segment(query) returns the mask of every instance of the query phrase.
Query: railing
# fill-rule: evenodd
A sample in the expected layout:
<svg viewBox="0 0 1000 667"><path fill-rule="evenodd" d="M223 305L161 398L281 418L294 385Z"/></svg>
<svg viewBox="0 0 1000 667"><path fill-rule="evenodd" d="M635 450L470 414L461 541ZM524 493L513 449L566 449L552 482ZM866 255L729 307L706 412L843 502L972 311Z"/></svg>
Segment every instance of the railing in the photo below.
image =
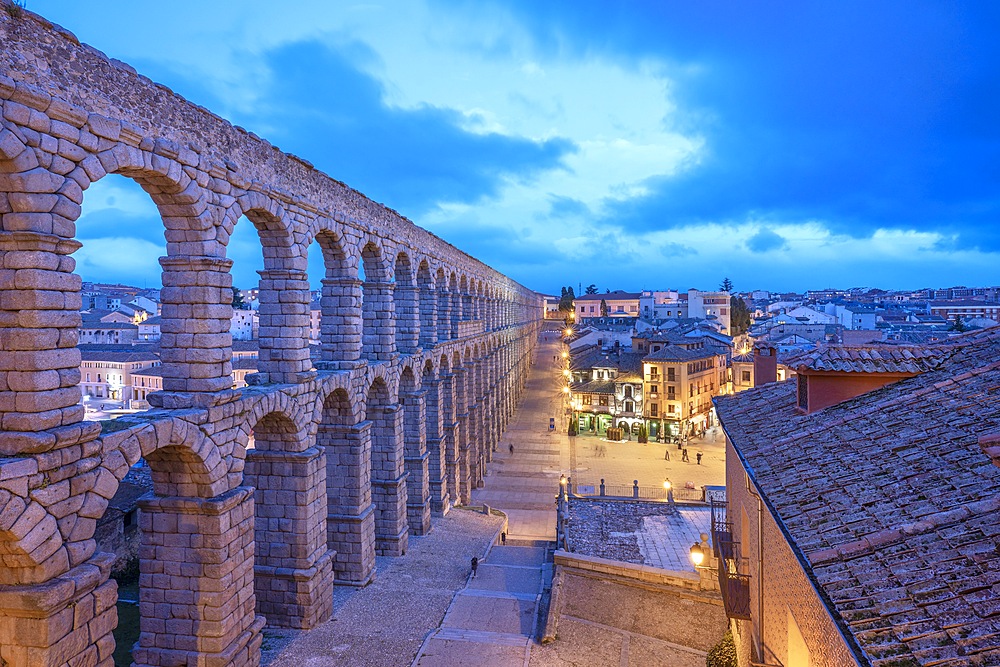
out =
<svg viewBox="0 0 1000 667"><path fill-rule="evenodd" d="M697 502L706 502L706 487L692 488L674 486L669 490L660 485L654 486L639 485L637 480L633 480L633 484L622 484L606 483L605 479L601 479L599 485L591 480L578 481L574 478L571 482L570 492L574 495L589 497L606 497L610 498L669 501L672 497L674 501Z"/></svg>
<svg viewBox="0 0 1000 667"><path fill-rule="evenodd" d="M750 620L750 575L738 573L740 558L740 546L738 541L734 539L732 524L728 520L728 510L727 503L711 499L711 520L712 542L715 555L718 560L718 579L725 609L729 618Z"/></svg>

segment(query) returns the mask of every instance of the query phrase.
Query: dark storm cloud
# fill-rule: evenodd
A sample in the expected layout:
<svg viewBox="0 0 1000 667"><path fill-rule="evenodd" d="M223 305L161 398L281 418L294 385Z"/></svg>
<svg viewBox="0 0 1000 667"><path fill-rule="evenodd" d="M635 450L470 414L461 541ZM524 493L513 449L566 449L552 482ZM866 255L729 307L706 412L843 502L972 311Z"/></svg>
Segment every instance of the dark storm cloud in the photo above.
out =
<svg viewBox="0 0 1000 667"><path fill-rule="evenodd" d="M836 233L866 238L879 228L913 229L955 235L954 246L1000 250L1000 112L1000 44L994 36L1000 22L1000 4L856 3L642 3L613 6L596 1L571 3L524 3L520 18L533 27L540 50L556 53L599 51L638 61L653 56L667 63L679 116L664 121L683 132L694 127L707 143L702 160L676 177L654 177L645 184L650 194L640 199L612 203L609 218L636 230L651 230L708 221L742 221L755 214L788 221L819 220Z"/></svg>
<svg viewBox="0 0 1000 667"><path fill-rule="evenodd" d="M787 243L785 238L769 229L764 228L760 230L746 241L745 245L751 252L760 253L780 249L787 247Z"/></svg>

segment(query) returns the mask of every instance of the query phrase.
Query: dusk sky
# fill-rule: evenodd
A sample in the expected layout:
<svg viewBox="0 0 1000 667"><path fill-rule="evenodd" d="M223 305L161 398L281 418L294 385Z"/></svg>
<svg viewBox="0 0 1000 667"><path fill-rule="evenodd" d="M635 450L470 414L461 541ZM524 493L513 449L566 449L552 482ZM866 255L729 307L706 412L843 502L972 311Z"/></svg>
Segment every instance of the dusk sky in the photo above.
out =
<svg viewBox="0 0 1000 667"><path fill-rule="evenodd" d="M67 28L91 45L367 194L532 289L558 294L561 285L595 284L604 289L714 288L728 275L738 290L872 286L902 288L1000 283L1000 2L629 2L327 2L128 2L29 0L28 8ZM79 226L79 271L84 279L159 284L158 257L165 254L162 227L149 197L124 177L109 177L88 189ZM229 251L236 285L250 287L262 262L251 225L243 221Z"/></svg>

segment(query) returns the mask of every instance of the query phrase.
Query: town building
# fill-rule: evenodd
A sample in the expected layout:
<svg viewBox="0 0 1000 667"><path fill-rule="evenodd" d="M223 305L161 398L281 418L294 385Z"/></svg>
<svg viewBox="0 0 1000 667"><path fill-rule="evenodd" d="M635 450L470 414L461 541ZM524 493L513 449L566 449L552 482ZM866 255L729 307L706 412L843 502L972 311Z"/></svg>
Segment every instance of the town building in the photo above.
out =
<svg viewBox="0 0 1000 667"><path fill-rule="evenodd" d="M82 323L78 331L78 344L112 344L117 345L133 343L138 337L138 328L131 323L119 322L106 322L87 320Z"/></svg>
<svg viewBox="0 0 1000 667"><path fill-rule="evenodd" d="M579 433L605 434L609 426L621 428L627 433L638 433L639 426L643 423L642 354L624 350L620 345L608 350L595 345L575 352L569 357L569 366L566 372L569 383L569 398Z"/></svg>
<svg viewBox="0 0 1000 667"><path fill-rule="evenodd" d="M257 338L259 327L259 319L258 312L254 310L234 309L232 315L230 332L234 340L249 341Z"/></svg>
<svg viewBox="0 0 1000 667"><path fill-rule="evenodd" d="M575 297L574 304L574 311L577 322L581 322L586 318L613 317L621 317L634 318L639 316L639 305L640 293L625 292L620 289L603 294L586 294Z"/></svg>
<svg viewBox="0 0 1000 667"><path fill-rule="evenodd" d="M99 350L84 348L80 350L81 356L81 379L80 386L84 397L101 398L125 402L132 398L132 373L159 365L159 356L155 353L143 351L139 352L118 350Z"/></svg>
<svg viewBox="0 0 1000 667"><path fill-rule="evenodd" d="M662 334L643 341L635 341L633 347L642 353L643 395L646 422L650 438L659 438L688 435L705 429L715 424L714 410L711 401L714 396L731 393L727 360L733 349L709 337L670 336L670 334Z"/></svg>
<svg viewBox="0 0 1000 667"><path fill-rule="evenodd" d="M957 667L1000 664L998 576L1000 569L1000 399L1000 328L963 335L922 349L827 350L803 361L797 381L774 383L715 401L727 438L727 504L713 506L713 545L719 561L718 576L741 667L764 664L791 667L814 665L947 665ZM827 372L823 388L815 379Z"/></svg>
<svg viewBox="0 0 1000 667"><path fill-rule="evenodd" d="M928 308L930 315L940 317L949 322L953 322L958 319L965 320L976 318L987 318L995 320L1000 319L1000 303L970 300L957 300L953 301L933 301L929 303Z"/></svg>

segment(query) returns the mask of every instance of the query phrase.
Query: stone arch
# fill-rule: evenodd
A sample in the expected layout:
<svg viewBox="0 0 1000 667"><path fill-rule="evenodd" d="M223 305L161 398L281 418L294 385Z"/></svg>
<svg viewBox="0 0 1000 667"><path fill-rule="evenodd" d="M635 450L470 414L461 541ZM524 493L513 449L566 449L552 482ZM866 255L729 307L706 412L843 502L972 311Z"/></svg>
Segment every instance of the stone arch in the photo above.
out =
<svg viewBox="0 0 1000 667"><path fill-rule="evenodd" d="M151 469L154 491L157 496L172 496L210 498L229 490L229 482L227 466L216 446L200 428L184 420L175 418L170 420L168 441L161 445L159 440L154 441L152 451L142 453Z"/></svg>
<svg viewBox="0 0 1000 667"><path fill-rule="evenodd" d="M419 373L414 370L415 364L408 364L401 369L399 378L397 395L403 412L403 448L406 476L406 512L409 531L415 535L422 535L430 530L431 514L428 471L429 467L429 458L426 445L426 415L427 391L421 388Z"/></svg>
<svg viewBox="0 0 1000 667"><path fill-rule="evenodd" d="M429 263L426 258L422 258L417 267L416 282L419 293L419 344L425 348L430 348L438 342L438 326L437 322L438 302L434 290L434 282Z"/></svg>
<svg viewBox="0 0 1000 667"><path fill-rule="evenodd" d="M449 290L448 279L443 267L439 267L436 272L435 277L435 286L438 297L437 304L437 337L438 343L452 339L451 319L452 305Z"/></svg>
<svg viewBox="0 0 1000 667"><path fill-rule="evenodd" d="M342 231L333 225L331 220L323 219L312 234L312 238L318 245L322 254L324 269L320 307L320 359L334 369L344 366L349 367L360 359L362 351L362 283L357 274L357 260L349 254Z"/></svg>
<svg viewBox="0 0 1000 667"><path fill-rule="evenodd" d="M248 451L251 431L254 436L254 450L267 451L301 452L310 446L309 421L295 400L286 394L279 392L271 392L260 396L247 411L237 444Z"/></svg>
<svg viewBox="0 0 1000 667"><path fill-rule="evenodd" d="M320 418L316 438L317 446L323 449L326 455L327 541L329 548L335 552L334 569L337 578L356 585L362 585L370 581L374 573L375 561L375 530L371 483L371 423L360 419L360 406L352 401L346 387L336 386L322 398Z"/></svg>
<svg viewBox="0 0 1000 667"><path fill-rule="evenodd" d="M247 452L245 483L254 489L254 586L257 612L265 615L271 625L281 627L310 628L327 619L332 612L333 556L327 545L326 517L327 499L325 450L319 447L308 447L307 430L290 397L283 394L272 394L249 411L247 424L253 424L257 447Z"/></svg>
<svg viewBox="0 0 1000 667"><path fill-rule="evenodd" d="M416 351L419 345L421 332L420 311L420 289L417 284L415 271L410 256L404 251L399 251L396 256L394 275L396 280L393 295L394 310L396 322L396 347L400 353L411 354Z"/></svg>
<svg viewBox="0 0 1000 667"><path fill-rule="evenodd" d="M381 246L374 239L368 239L361 248L360 255L365 277L362 286L362 358L380 361L389 360L395 352L395 318L393 304L393 294L394 284L390 281L391 273Z"/></svg>
<svg viewBox="0 0 1000 667"><path fill-rule="evenodd" d="M406 520L406 493L404 469L403 426L403 416L401 408L393 399L392 388L385 377L375 374L369 386L365 408L366 419L371 425L372 463L371 467L373 504L375 508L375 527L376 553L383 555L402 555L407 550L408 532Z"/></svg>
<svg viewBox="0 0 1000 667"><path fill-rule="evenodd" d="M454 271L448 275L447 281L450 307L449 334L449 339L453 340L458 338L458 324L461 320L462 314L462 295L459 288L458 277Z"/></svg>

